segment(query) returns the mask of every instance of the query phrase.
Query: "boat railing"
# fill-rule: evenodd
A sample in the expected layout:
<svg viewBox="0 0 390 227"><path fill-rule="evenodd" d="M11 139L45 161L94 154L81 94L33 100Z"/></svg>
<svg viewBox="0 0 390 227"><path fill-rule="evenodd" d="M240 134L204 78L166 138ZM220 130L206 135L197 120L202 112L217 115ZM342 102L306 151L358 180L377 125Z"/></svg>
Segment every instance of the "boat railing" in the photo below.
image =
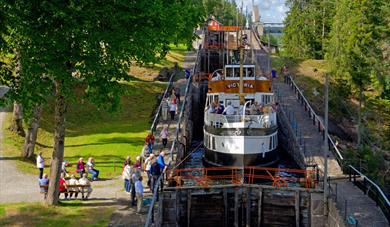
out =
<svg viewBox="0 0 390 227"><path fill-rule="evenodd" d="M277 125L276 112L266 113L255 115L226 115L206 112L205 117L205 121L206 125L210 125L216 127L222 127L224 124L226 128L230 126L229 124L239 123L243 123L247 122L248 124L252 123L252 127L259 128L269 128L273 127Z"/></svg>

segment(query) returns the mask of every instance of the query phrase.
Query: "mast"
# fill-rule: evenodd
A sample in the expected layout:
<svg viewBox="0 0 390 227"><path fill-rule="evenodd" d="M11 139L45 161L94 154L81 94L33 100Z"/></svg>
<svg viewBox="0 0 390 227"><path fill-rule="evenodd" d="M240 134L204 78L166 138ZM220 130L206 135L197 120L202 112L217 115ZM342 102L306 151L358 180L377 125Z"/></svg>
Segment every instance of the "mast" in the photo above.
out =
<svg viewBox="0 0 390 227"><path fill-rule="evenodd" d="M240 78L239 91L240 101L240 105L244 105L245 103L244 85L243 76L243 64L244 52L243 35L242 28L240 28L240 43L239 47L240 51ZM243 9L243 1L242 3L241 12ZM242 27L242 24L241 25Z"/></svg>

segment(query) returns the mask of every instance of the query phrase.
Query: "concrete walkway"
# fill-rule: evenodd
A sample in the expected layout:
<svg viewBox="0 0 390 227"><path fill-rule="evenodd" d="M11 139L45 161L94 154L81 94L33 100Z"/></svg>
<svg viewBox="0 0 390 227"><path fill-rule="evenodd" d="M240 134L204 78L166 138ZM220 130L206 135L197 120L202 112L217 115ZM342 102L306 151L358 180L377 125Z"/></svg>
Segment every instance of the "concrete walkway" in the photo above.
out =
<svg viewBox="0 0 390 227"><path fill-rule="evenodd" d="M12 158L4 157L3 152L3 144L4 140L3 129L6 113L4 109L1 109L0 112L0 203L30 202L40 201L42 198L40 195L38 187L38 176L28 175L21 172L16 168L15 163Z"/></svg>
<svg viewBox="0 0 390 227"><path fill-rule="evenodd" d="M331 183L331 195L337 203L337 207L341 212L344 217L345 211L347 217L351 215L356 218L358 222L358 226L375 227L389 226L387 220L379 207L376 206L375 202L362 192L362 191L347 180L338 180ZM296 121L300 128L306 144L306 155L308 159L318 164L320 169L323 169L323 137L316 126L313 125L312 121L309 117L307 112L304 111L304 107L298 102L297 97L290 86L280 81L276 80L274 83L275 92L281 97L278 101L282 103L282 107L286 111L295 116ZM329 177L344 176L339 165L331 152L330 151L328 161L329 173ZM345 201L347 201L347 206L345 206Z"/></svg>
<svg viewBox="0 0 390 227"><path fill-rule="evenodd" d="M319 132L317 126L313 125L313 121L309 118L308 113L304 111L304 107L298 101L296 95L289 85L275 79L274 83L274 87L275 91L280 98L279 102L286 113L291 115L295 119L302 134L305 143L306 149L305 155L307 160L312 163L313 162L317 164L322 171L324 168L323 149L324 141L322 133ZM332 177L339 176L343 175L342 171L336 160L331 152L329 152L328 163L328 174Z"/></svg>

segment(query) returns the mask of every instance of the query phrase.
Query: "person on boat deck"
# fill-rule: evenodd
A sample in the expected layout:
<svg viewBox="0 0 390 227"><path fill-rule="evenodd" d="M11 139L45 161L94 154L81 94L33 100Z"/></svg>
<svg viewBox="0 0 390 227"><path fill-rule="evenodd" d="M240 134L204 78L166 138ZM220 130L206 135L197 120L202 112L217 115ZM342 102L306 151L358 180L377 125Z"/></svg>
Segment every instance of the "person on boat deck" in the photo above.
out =
<svg viewBox="0 0 390 227"><path fill-rule="evenodd" d="M209 107L209 111L208 109L209 113L216 113L216 111L215 104L213 103L211 103Z"/></svg>
<svg viewBox="0 0 390 227"><path fill-rule="evenodd" d="M217 105L217 106L216 110L217 114L222 114L224 110L223 104L222 106L219 102Z"/></svg>
<svg viewBox="0 0 390 227"><path fill-rule="evenodd" d="M234 115L235 111L234 112L234 108L231 103L232 102L228 102L226 107L222 114L230 115Z"/></svg>
<svg viewBox="0 0 390 227"><path fill-rule="evenodd" d="M250 109L250 113L251 115L255 115L259 113L259 107L258 102L254 102L251 106Z"/></svg>

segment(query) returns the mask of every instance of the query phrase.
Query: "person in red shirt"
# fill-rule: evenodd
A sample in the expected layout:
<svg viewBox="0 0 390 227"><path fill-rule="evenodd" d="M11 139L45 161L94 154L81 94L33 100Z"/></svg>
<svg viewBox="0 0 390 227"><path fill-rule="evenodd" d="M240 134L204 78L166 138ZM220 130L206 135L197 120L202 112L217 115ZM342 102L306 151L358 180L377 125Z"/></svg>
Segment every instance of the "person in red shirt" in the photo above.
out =
<svg viewBox="0 0 390 227"><path fill-rule="evenodd" d="M80 157L78 163L77 161L76 172L80 174L80 179L82 176L84 172L85 174L85 165L86 165L84 161L83 163L83 159L84 158Z"/></svg>
<svg viewBox="0 0 390 227"><path fill-rule="evenodd" d="M152 132L150 132L146 138L145 140L145 144L147 144L149 153L152 153L153 149L153 145L155 141L155 138Z"/></svg>
<svg viewBox="0 0 390 227"><path fill-rule="evenodd" d="M65 199L67 199L68 198L67 187L66 181L64 177L64 173L61 173L61 175L59 181L59 191L62 192L66 192L64 193L65 195Z"/></svg>

